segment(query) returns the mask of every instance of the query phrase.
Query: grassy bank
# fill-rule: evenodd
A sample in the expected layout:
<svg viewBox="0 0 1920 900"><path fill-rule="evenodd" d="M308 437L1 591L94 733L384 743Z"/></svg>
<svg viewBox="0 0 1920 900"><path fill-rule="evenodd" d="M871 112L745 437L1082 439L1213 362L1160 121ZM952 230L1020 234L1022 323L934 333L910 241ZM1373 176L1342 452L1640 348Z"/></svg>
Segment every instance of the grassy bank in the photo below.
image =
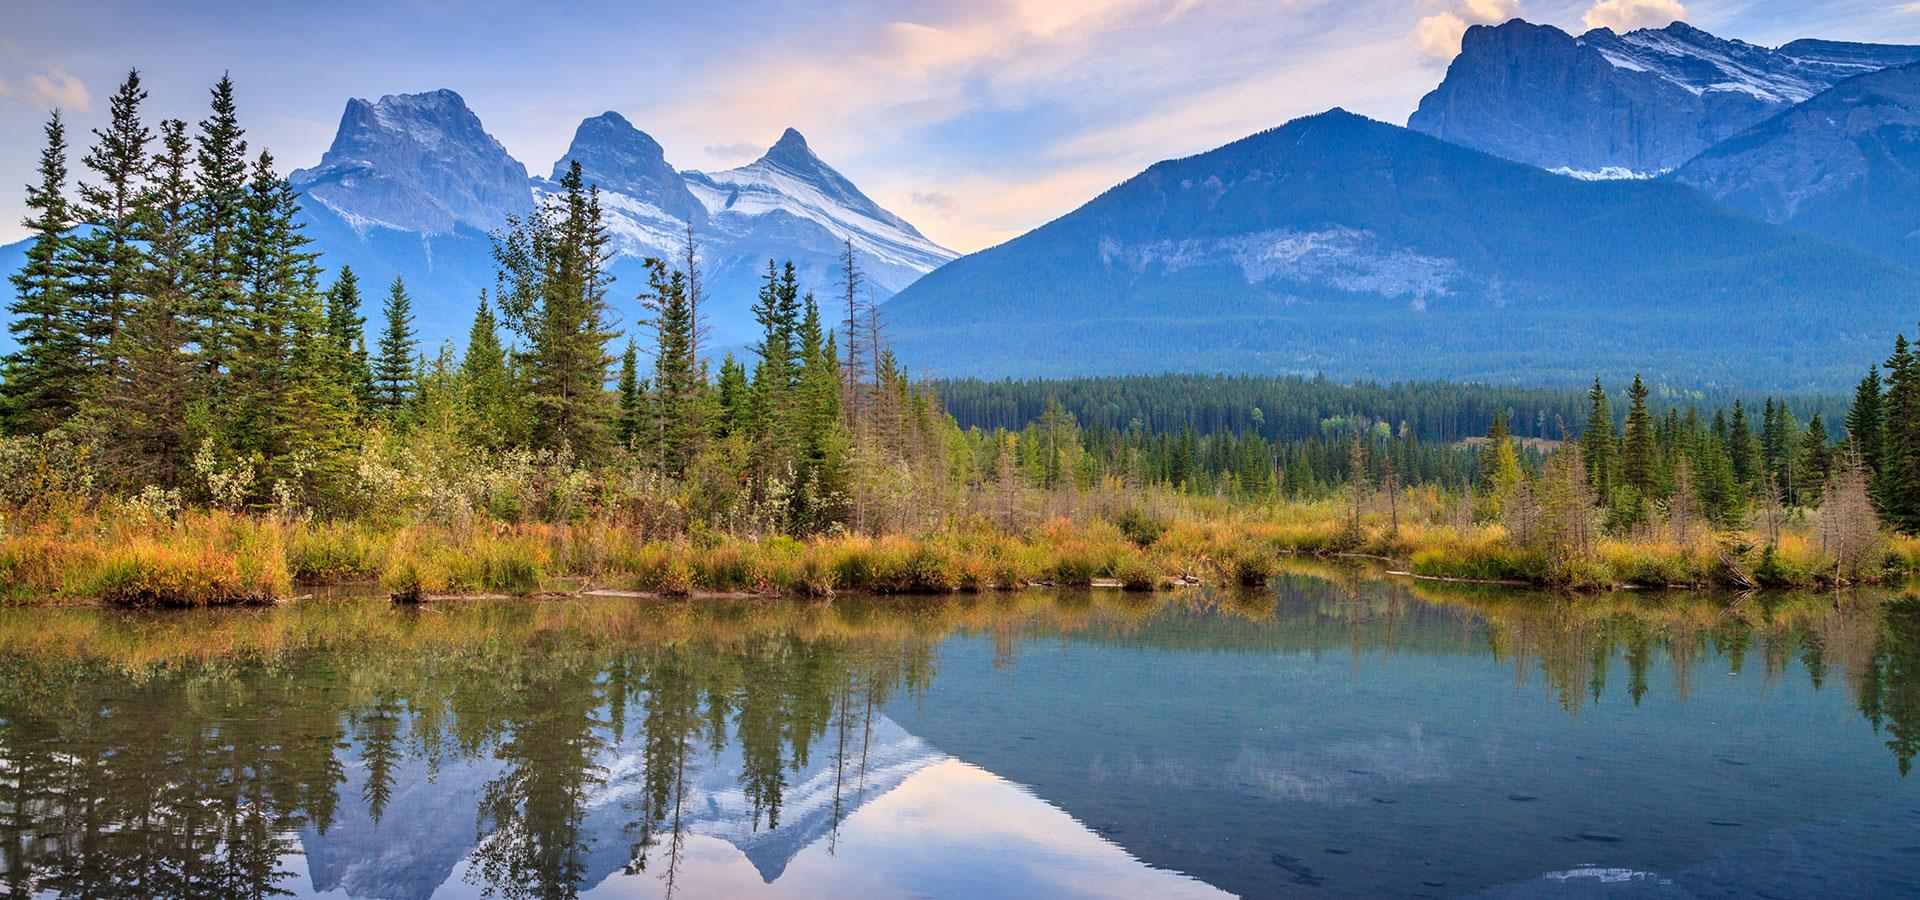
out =
<svg viewBox="0 0 1920 900"><path fill-rule="evenodd" d="M1582 552L1527 544L1497 525L1449 525L1416 519L1395 529L1370 513L1356 526L1344 506L1327 501L1252 509L1200 505L1162 516L1134 510L1082 522L1058 518L1012 532L976 522L910 535L743 539L711 535L670 542L647 541L624 527L597 523L509 525L487 521L462 528L305 522L205 511L158 517L102 511L10 523L0 541L0 596L15 604L97 599L130 606L197 606L270 601L293 596L306 585L371 583L402 600L454 594L536 595L543 592L598 588L676 596L704 594L828 596L840 592L922 594L1101 584L1147 591L1175 583L1261 585L1288 556L1352 554L1378 557L1391 568L1422 577L1601 589L1662 586L1788 587L1876 581L1920 572L1920 540L1892 537L1844 567L1825 552L1813 529L1783 530L1768 542L1749 532L1703 533L1685 541L1657 536L1597 539Z"/></svg>

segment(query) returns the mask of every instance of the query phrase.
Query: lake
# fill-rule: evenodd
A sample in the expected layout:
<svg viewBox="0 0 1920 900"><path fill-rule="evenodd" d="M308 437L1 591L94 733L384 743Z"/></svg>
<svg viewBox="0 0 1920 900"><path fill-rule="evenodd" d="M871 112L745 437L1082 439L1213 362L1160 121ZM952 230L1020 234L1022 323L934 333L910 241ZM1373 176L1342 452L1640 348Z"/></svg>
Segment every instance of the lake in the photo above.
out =
<svg viewBox="0 0 1920 900"><path fill-rule="evenodd" d="M264 609L132 614L85 608L0 609L0 872L6 897L728 897L1699 896L1892 896L1920 894L1920 780L1906 774L1920 743L1920 601L1893 593L1580 597L1387 581L1332 567L1286 573L1261 593L1041 592L928 599L800 601L593 599L445 602L412 609L345 593Z"/></svg>

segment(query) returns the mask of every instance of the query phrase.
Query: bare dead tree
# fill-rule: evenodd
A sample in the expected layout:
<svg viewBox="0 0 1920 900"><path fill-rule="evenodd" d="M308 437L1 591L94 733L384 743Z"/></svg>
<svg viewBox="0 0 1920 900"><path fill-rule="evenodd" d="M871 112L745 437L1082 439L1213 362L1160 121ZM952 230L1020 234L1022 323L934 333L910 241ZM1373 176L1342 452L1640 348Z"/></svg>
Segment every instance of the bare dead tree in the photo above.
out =
<svg viewBox="0 0 1920 900"><path fill-rule="evenodd" d="M873 356L863 338L866 307L872 305L863 302L862 291L863 281L851 239L846 239L843 244L842 264L844 283L845 324L843 377L845 384L845 400L844 407L849 431L858 438L863 424L862 396L866 380L867 362Z"/></svg>

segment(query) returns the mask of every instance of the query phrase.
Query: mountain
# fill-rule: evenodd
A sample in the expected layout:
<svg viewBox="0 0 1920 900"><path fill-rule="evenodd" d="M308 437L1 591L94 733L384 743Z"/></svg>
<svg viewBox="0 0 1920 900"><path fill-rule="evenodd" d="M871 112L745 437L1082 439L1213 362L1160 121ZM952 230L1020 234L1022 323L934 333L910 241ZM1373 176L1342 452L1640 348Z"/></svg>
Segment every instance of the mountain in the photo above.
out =
<svg viewBox="0 0 1920 900"><path fill-rule="evenodd" d="M1883 70L1854 77L1702 153L1671 176L1737 209L1768 220L1834 238L1910 265L1920 265L1920 64Z"/></svg>
<svg viewBox="0 0 1920 900"><path fill-rule="evenodd" d="M1720 38L1683 23L1619 34L1600 28L1575 37L1556 28L1515 19L1502 25L1470 27L1441 85L1424 97L1407 124L1414 130L1520 162L1588 177L1650 176L1672 170L1704 150L1848 78L1888 67L1920 62L1920 47L1802 40L1775 49Z"/></svg>
<svg viewBox="0 0 1920 900"><path fill-rule="evenodd" d="M768 260L794 261L803 285L830 297L836 292L845 240L852 242L872 296L882 300L956 255L926 239L910 224L879 206L813 152L802 135L789 128L759 161L724 172L674 171L657 142L613 112L583 121L566 155L556 163L551 178L535 182L536 196L555 192L557 180L574 159L581 162L584 179L599 188L616 258L611 268L617 283L639 286L645 279L639 263L647 256L678 258L683 250L687 222L694 223L704 277L704 312L716 344L742 344L752 340L756 326L749 310Z"/></svg>
<svg viewBox="0 0 1920 900"><path fill-rule="evenodd" d="M1664 181L1580 182L1335 109L1190 158L1159 163L1080 208L1013 241L950 263L910 286L886 306L899 353L940 375L1043 376L1193 371L1326 373L1341 378L1440 378L1562 383L1643 373L1657 382L1793 389L1842 387L1907 319L1912 272L1864 253L1729 211L1685 185Z"/></svg>

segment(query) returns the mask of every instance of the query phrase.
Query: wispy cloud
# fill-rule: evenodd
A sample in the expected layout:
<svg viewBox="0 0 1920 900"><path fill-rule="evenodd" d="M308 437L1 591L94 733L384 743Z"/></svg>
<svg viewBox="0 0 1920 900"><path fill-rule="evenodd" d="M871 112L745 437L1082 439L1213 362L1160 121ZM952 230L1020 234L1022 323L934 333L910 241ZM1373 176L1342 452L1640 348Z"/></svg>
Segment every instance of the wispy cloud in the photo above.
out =
<svg viewBox="0 0 1920 900"><path fill-rule="evenodd" d="M92 108L93 100L86 86L79 78L59 69L47 69L42 71L28 73L16 80L0 74L0 97L25 103L42 109L57 108L68 111L85 112Z"/></svg>
<svg viewBox="0 0 1920 900"><path fill-rule="evenodd" d="M734 162L749 161L758 157L764 148L760 145L745 141L727 144L710 144L703 147L703 152L707 157L726 162Z"/></svg>
<svg viewBox="0 0 1920 900"><path fill-rule="evenodd" d="M910 191L907 196L908 201L916 206L924 208L942 216L951 216L959 210L960 206L958 199L952 194L942 191Z"/></svg>

